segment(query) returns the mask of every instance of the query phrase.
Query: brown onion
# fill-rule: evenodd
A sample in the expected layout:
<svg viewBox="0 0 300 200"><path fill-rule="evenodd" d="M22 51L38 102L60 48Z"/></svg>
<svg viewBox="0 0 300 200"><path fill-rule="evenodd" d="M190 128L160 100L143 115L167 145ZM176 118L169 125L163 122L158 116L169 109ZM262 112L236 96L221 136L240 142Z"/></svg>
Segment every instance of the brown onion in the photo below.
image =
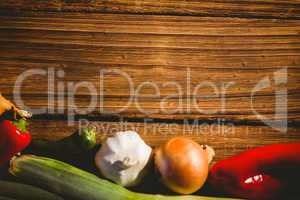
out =
<svg viewBox="0 0 300 200"><path fill-rule="evenodd" d="M202 187L206 180L208 175L208 165L210 161L214 155L214 151L210 147L203 145L202 146L190 139L182 137L175 137L160 147L155 151L155 165L161 175L163 183L170 189L175 192L182 194L190 194L196 191Z"/></svg>

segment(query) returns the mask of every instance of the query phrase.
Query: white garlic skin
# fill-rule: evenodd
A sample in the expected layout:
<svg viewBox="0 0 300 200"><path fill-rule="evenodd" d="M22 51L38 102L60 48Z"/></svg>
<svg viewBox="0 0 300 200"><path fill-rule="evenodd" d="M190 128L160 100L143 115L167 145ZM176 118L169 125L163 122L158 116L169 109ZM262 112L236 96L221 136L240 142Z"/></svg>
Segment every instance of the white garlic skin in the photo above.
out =
<svg viewBox="0 0 300 200"><path fill-rule="evenodd" d="M142 178L145 173L146 167L151 156L152 148L145 143L142 139L136 132L133 131L117 132L113 137L109 137L102 145L95 158L96 165L104 177L116 183L125 187L130 187L139 184Z"/></svg>

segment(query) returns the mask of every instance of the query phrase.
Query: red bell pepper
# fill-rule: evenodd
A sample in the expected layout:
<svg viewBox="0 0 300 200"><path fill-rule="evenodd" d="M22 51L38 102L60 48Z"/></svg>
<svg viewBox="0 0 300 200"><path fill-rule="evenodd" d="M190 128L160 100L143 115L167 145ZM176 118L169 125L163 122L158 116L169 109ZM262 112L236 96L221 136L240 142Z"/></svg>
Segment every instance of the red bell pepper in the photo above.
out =
<svg viewBox="0 0 300 200"><path fill-rule="evenodd" d="M300 178L300 143L294 143L290 144L276 144L263 147L260 147L246 151L240 154L218 162L211 168L208 180L211 185L218 191L222 191L235 197L250 199L277 199L282 198L282 195L290 195L292 191L296 191L299 196L299 189L294 190L291 189L298 187L298 183Z"/></svg>
<svg viewBox="0 0 300 200"><path fill-rule="evenodd" d="M26 129L26 122L24 119L20 119L20 120L12 122L13 121L6 120L2 120L0 123L0 166L8 162L14 155L18 153L24 149L29 145L31 140L31 136L27 130Z"/></svg>

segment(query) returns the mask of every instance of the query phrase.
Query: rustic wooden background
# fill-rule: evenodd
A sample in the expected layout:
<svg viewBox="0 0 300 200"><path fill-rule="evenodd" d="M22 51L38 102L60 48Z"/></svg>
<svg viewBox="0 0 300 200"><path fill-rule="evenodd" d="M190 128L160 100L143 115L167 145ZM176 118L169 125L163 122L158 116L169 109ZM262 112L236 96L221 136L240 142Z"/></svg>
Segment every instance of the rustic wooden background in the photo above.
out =
<svg viewBox="0 0 300 200"><path fill-rule="evenodd" d="M113 71L121 70L129 75L136 86L147 80L160 85L161 96L157 97L152 87L145 87L137 96L143 110L156 111L152 114L142 114L135 105L131 105L119 115L108 115L100 112L100 101L95 112L76 116L76 119L85 118L97 122L100 127L106 127L109 134L121 129L119 122L120 118L128 122L128 126L136 129L149 144L155 146L176 135L186 135L214 147L217 154L215 161L235 154L248 148L273 143L299 141L300 95L300 0L192 0L188 1L172 0L134 0L55 0L51 1L41 0L0 0L0 91L8 98L13 99L13 89L18 76L28 69L46 69L64 70L65 76L56 80L65 84L69 82L90 81L98 91L100 87L99 70L104 69L108 70L104 80L104 95L91 94L98 99L103 98L103 110L114 111L126 105L129 96L128 83ZM31 122L31 131L34 137L54 140L70 135L77 125L67 126L67 111L70 106L67 102L67 93L63 94L55 89L51 93L54 99L55 113L47 113L36 115ZM253 104L256 111L268 117L273 117L275 110L275 93L278 88L285 87L288 91L288 131L284 133L263 124L251 110L251 91L258 82L265 77L273 77L275 72L281 69L287 69L288 83L281 85L274 84L256 93ZM211 114L198 113L193 106L190 111L185 110L187 103L178 104L175 87L166 87L162 84L173 80L185 87L186 73L191 73L191 87L202 81L210 81L220 86L231 81L235 83L225 91L226 104L224 112L220 111L221 103L220 96L212 96L213 92L212 88L204 87L199 90L197 102L202 109L218 109L217 113ZM46 76L35 76L26 80L21 89L21 95L26 105L36 109L47 105L48 85ZM88 105L91 95L85 90L78 90L75 94L77 106L84 108ZM191 125L185 126L183 119L197 119L209 125L199 134ZM166 110L172 111L176 108L182 108L183 112L166 114L159 109L160 101L170 95L174 96L166 100ZM233 123L234 135L221 132L216 128L226 129L231 128ZM214 125L219 119L225 119L219 127ZM191 95L185 90L182 98L187 99ZM143 122L145 118L153 120L147 124ZM174 125L171 132L166 125ZM103 134L100 130L98 137L102 138ZM276 120L285 120L280 115Z"/></svg>

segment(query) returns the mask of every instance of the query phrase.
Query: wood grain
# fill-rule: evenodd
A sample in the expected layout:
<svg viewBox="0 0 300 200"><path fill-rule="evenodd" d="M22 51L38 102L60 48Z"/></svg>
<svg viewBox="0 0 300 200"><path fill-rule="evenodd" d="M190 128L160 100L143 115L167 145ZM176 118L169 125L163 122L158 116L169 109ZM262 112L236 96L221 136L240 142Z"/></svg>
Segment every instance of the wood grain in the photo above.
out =
<svg viewBox="0 0 300 200"><path fill-rule="evenodd" d="M75 31L82 32L127 33L169 34L186 35L227 36L249 36L254 35L259 36L294 35L299 35L299 20L273 19L257 19L227 18L205 17L183 16L142 15L118 14L77 13L29 12L1 12L1 28L7 28L37 30Z"/></svg>
<svg viewBox="0 0 300 200"><path fill-rule="evenodd" d="M300 2L297 0L245 0L241 1L231 0L219 0L215 1L203 0L182 1L176 0L159 0L161 1L147 0L134 1L126 0L111 0L107 1L99 0L71 0L38 1L30 0L2 0L0 6L2 9L25 10L62 11L90 12L113 13L123 13L146 14L182 15L216 16L229 17L227 16L242 17L253 17L276 18L291 18L300 19Z"/></svg>
<svg viewBox="0 0 300 200"><path fill-rule="evenodd" d="M0 80L0 91L11 98L16 79L27 69L64 70L65 76L57 79L55 85L59 80L66 88L60 92L56 88L50 93L54 95L53 108L61 114L67 115L74 106L86 109L92 96L98 100L94 111L88 114L97 116L118 111L126 106L131 96L134 98L126 109L118 113L123 117L177 119L217 119L259 121L253 109L267 117L274 117L276 98L275 94L278 89L286 89L288 93L287 109L289 113L287 117L290 122L299 121L300 61L300 25L297 20L267 19L250 19L180 16L153 16L120 14L21 12L4 14L0 17L0 67L10 75ZM47 97L48 83L43 76L33 76L26 80L22 86L22 98L28 106L35 108L47 107L49 103ZM76 105L71 105L67 98L71 92L67 87L68 82L79 83L86 80L95 87L95 91L91 92L82 88L74 93ZM252 89L264 78L270 78L271 86L259 91L251 98ZM274 75L284 76L280 69L287 69L287 84L274 85ZM131 95L128 81L119 75L118 70L129 76L136 92ZM180 93L177 86L166 84L175 81L182 89ZM198 89L194 95L196 86L202 83L210 83ZM148 84L136 93L137 88L146 82ZM106 70L105 77L100 77L100 70ZM279 120L285 119L284 115L279 115L274 119ZM159 95L153 86L159 87ZM226 102L221 101L224 96ZM216 88L210 87L212 83ZM103 85L104 91L100 93ZM278 108L283 109L284 105Z"/></svg>
<svg viewBox="0 0 300 200"><path fill-rule="evenodd" d="M156 2L152 1L39 1L34 3L25 0L11 1L6 0L0 2L0 91L7 97L16 101L20 100L13 93L18 76L30 69L64 71L64 76L55 77L54 88L49 91L46 76L31 76L23 82L20 95L26 106L38 108L54 105L54 111L48 110L34 117L30 128L34 138L56 140L71 134L78 126L78 122L70 127L65 120L74 114L77 117L92 118L99 127L99 141L119 130L136 129L150 145L157 146L174 136L188 136L201 143L212 145L217 151L216 161L238 153L249 148L274 143L299 141L300 101L300 44L299 1L260 0L230 1L182 1L168 0ZM286 119L283 110L285 106L279 103L280 115L274 117L276 101L276 97L283 96L275 93L282 89L287 89L287 117L289 126L285 134L262 123L253 110L271 119L281 121ZM121 71L127 74L136 89L145 82L149 84L133 95L133 102L124 110L116 114L112 114L127 105L130 95L128 82L117 73ZM187 101L194 96L187 88L187 75L190 74L189 87L193 90L199 83L213 83L217 88L220 95L215 95L214 88L209 86L199 88L194 106ZM69 83L77 84L83 81L90 82L96 89L91 92L83 88L73 91L67 87ZM252 89L263 79L270 79L270 86L258 91L251 100ZM83 113L73 111L74 107L86 109L91 98L96 98L97 102L94 111ZM208 123L200 132L191 124L187 125L183 124L186 119ZM275 84L276 77L285 78L286 69L287 82L283 84ZM120 127L119 118L129 119L128 127ZM181 94L173 85L167 85L168 82L175 82L183 88ZM152 118L157 121L150 123L143 123L144 118ZM198 112L196 105L203 110L216 112L208 113ZM155 93L153 84L158 85L160 94ZM100 77L100 70L106 70L105 77ZM221 119L227 124L214 125ZM48 95L53 96L53 102L48 102ZM68 101L74 94L75 102ZM58 84L66 88L59 91ZM231 131L225 133L219 129ZM102 85L104 90L100 93Z"/></svg>
<svg viewBox="0 0 300 200"><path fill-rule="evenodd" d="M270 35L259 36L257 35L251 36L243 35L237 36L193 35L183 34L179 35L175 34L158 34L136 33L117 33L91 32L72 31L64 30L60 31L50 30L36 30L11 28L7 26L0 33L0 42L14 42L30 44L39 44L60 46L79 47L85 48L92 47L126 47L157 48L180 49L184 50L189 49L201 49L210 50L214 49L225 50L253 50L270 49L274 50L293 49L300 49L299 39L299 35L278 35L280 36Z"/></svg>
<svg viewBox="0 0 300 200"><path fill-rule="evenodd" d="M82 108L87 107L90 101L91 96L97 99L96 108L94 112L95 116L101 114L100 110L113 112L123 108L130 102L130 105L121 114L125 116L132 116L165 118L169 117L174 118L214 118L223 117L229 119L247 119L256 120L255 116L252 112L252 105L255 110L263 114L272 115L274 111L276 100L274 91L282 86L273 86L260 91L255 94L251 101L251 91L257 83L257 81L265 77L272 77L274 70L270 69L266 69L262 72L259 70L240 70L228 69L224 70L216 69L205 69L194 68L190 69L191 77L191 90L195 91L195 85L202 82L209 81L216 85L218 91L223 92L226 99L224 105L221 100L222 96L220 94L216 95L214 89L209 86L200 88L195 97L191 94L187 94L186 87L187 85L185 72L175 67L148 67L124 66L123 67L90 65L88 71L80 65L72 64L62 64L44 63L30 63L23 61L7 61L1 60L0 65L3 70L8 72L9 77L1 80L0 86L2 93L11 97L11 93L15 87L15 82L19 75L27 69L41 69L47 71L49 67L51 69L64 69L66 73L65 78L56 78L67 88L63 91L54 90L54 100L55 109L62 109L66 115L70 106L68 97L74 96L76 105ZM34 108L47 107L48 103L48 83L44 76L32 76L23 83L21 90L23 99L27 105ZM297 92L299 89L299 70L295 69L290 69L288 74L289 80L286 86L289 93L288 110L290 112L289 119L294 120L299 119L299 95ZM159 95L152 86L146 86L133 95L133 99L130 100L130 94L129 85L125 79L116 73L108 73L103 78L103 85L99 84L101 79L99 70L121 70L130 76L135 90L145 81L150 80L159 87ZM67 85L68 82L80 83L78 81L89 81L96 88L96 92L91 92L85 89L80 89L71 95ZM164 83L174 81L182 87L182 94L177 91L177 87L164 86ZM215 110L215 114L202 113L194 108L197 106L201 109L210 111ZM193 102L189 110L188 99L198 101L195 103ZM224 90L223 84L225 85L231 82L231 86ZM166 73L168 73L168 78L160 79ZM152 113L151 115L143 114L142 111ZM253 79L240 78L242 77L253 77ZM222 105L226 110L222 113ZM100 93L102 87L104 93ZM35 87L38 83L39 87Z"/></svg>

